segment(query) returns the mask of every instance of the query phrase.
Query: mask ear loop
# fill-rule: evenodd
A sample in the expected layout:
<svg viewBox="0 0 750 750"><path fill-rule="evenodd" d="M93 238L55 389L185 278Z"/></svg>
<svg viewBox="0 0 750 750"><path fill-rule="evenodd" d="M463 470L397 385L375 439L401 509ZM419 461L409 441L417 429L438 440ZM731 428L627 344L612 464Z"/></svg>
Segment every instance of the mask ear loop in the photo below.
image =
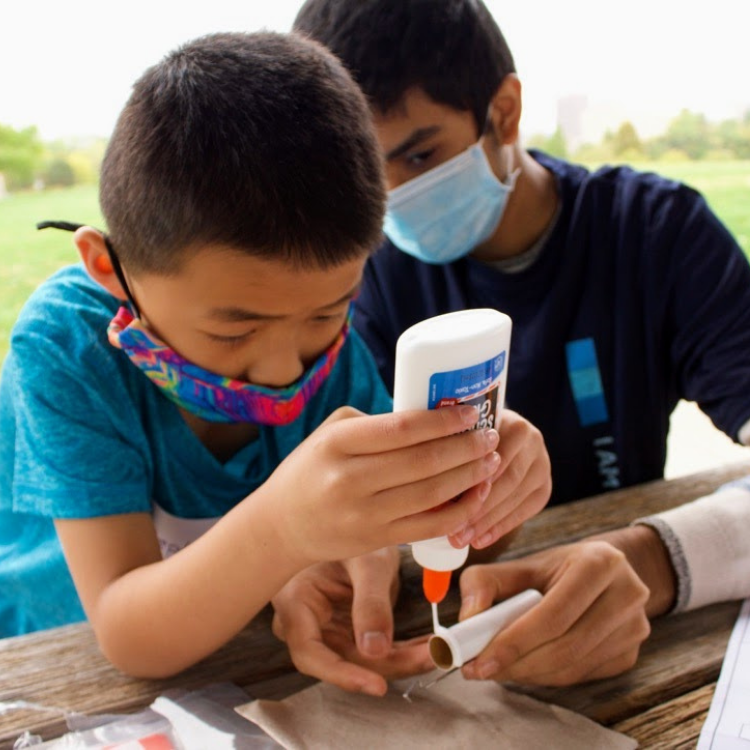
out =
<svg viewBox="0 0 750 750"><path fill-rule="evenodd" d="M503 182L511 190L515 188L515 184L521 172L520 164L514 171L513 166L513 150L511 144L509 144L503 148L507 148L507 155L508 153L507 163L506 176Z"/></svg>
<svg viewBox="0 0 750 750"><path fill-rule="evenodd" d="M140 310L129 288L121 265L118 257L107 235L103 234L104 240L114 272L125 293L135 318L140 318Z"/></svg>
<svg viewBox="0 0 750 750"><path fill-rule="evenodd" d="M121 285L131 307L134 317L140 318L140 311L128 286L122 267L111 243L106 234L102 233L112 269ZM43 221L36 224L37 230L48 228L54 228L66 231L74 232L85 225L64 221Z"/></svg>
<svg viewBox="0 0 750 750"><path fill-rule="evenodd" d="M514 171L513 166L513 149L508 145L500 144L499 149L505 149L507 154L506 173L501 183L512 190L515 186L516 181L521 171L520 165ZM491 105L487 111L484 126L481 132L477 143L490 134L494 134L494 126L491 115Z"/></svg>

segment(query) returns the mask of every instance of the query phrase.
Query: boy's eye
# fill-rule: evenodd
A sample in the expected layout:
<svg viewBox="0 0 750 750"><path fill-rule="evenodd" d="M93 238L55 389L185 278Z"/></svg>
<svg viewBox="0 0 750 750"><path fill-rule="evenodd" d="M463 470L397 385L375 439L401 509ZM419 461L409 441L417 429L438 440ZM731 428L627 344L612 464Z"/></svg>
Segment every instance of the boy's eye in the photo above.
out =
<svg viewBox="0 0 750 750"><path fill-rule="evenodd" d="M348 306L336 312L324 314L317 315L312 318L313 322L322 323L337 321L341 321L345 317L348 310Z"/></svg>
<svg viewBox="0 0 750 750"><path fill-rule="evenodd" d="M231 346L236 346L248 340L252 335L252 331L238 335L230 336L221 335L210 333L206 334L211 340L224 345Z"/></svg>

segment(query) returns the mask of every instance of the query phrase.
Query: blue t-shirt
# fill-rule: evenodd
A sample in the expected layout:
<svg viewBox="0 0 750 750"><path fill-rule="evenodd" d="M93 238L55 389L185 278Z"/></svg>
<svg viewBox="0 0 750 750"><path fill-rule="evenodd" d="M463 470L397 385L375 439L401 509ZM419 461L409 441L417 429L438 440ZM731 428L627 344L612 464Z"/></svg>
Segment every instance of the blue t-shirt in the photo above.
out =
<svg viewBox="0 0 750 750"><path fill-rule="evenodd" d="M260 427L260 436L223 464L215 458L190 429L175 406L123 354L108 343L105 330L120 303L90 279L80 265L61 270L32 294L15 324L0 383L0 636L8 636L82 620L84 616L56 536L52 519L83 518L135 512L150 512L154 506L180 519L211 519L226 513L267 479L278 464L336 408L348 404L370 414L389 411L392 404L367 348L353 330L330 375L298 419L283 427Z"/></svg>
<svg viewBox="0 0 750 750"><path fill-rule="evenodd" d="M656 175L639 173L627 168L603 168L594 173L535 151L531 155L555 176L560 200L560 215L532 266L517 273L504 273L470 257L442 266L424 264L387 243L368 260L355 323L374 355L386 384L392 388L395 345L400 333L423 318L464 309L491 307L509 314L513 321L506 404L541 429L552 461L553 504L663 477L669 417L679 398L696 401L720 429L736 440L740 428L750 417L750 265L735 241L695 190Z"/></svg>

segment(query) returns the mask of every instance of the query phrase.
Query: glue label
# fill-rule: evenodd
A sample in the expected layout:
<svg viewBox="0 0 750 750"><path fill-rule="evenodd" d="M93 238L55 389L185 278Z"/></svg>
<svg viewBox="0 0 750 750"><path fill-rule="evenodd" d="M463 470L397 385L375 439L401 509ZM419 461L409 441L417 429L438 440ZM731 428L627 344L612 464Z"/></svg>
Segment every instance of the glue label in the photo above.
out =
<svg viewBox="0 0 750 750"><path fill-rule="evenodd" d="M451 371L434 373L430 379L428 408L431 409L457 405L475 405L479 410L479 418L474 429L487 429L496 427L496 418L498 406L498 394L503 390L501 381L505 368L506 352L503 351L494 357L477 365Z"/></svg>

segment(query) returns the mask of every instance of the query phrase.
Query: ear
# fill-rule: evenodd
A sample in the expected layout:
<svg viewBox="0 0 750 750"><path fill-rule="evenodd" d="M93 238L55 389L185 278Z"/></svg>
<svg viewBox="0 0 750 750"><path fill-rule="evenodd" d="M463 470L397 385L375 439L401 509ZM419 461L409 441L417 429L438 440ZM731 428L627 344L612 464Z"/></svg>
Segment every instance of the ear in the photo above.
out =
<svg viewBox="0 0 750 750"><path fill-rule="evenodd" d="M521 89L521 84L516 74L511 73L506 75L490 101L489 116L495 137L501 145L513 144L519 139L519 127L522 108Z"/></svg>
<svg viewBox="0 0 750 750"><path fill-rule="evenodd" d="M102 232L87 226L77 229L74 236L74 242L84 265L90 277L103 287L114 297L123 301L128 299L114 271Z"/></svg>

